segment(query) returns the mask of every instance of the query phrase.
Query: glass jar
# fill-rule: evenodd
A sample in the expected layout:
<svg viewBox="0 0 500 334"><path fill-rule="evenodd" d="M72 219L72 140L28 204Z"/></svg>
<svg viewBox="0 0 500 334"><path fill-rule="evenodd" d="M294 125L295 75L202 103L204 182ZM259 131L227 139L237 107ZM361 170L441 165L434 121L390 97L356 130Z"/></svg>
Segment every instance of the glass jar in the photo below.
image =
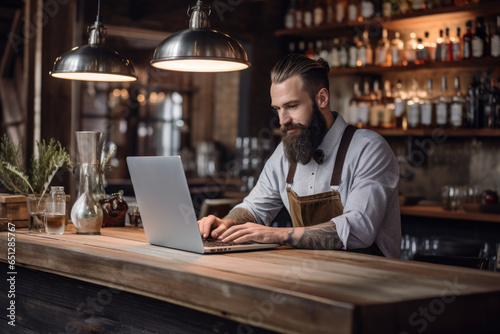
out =
<svg viewBox="0 0 500 334"><path fill-rule="evenodd" d="M63 234L65 229L66 221L66 195L64 191L64 187L60 186L52 186L49 197L47 199L46 203L45 226L47 234Z"/></svg>

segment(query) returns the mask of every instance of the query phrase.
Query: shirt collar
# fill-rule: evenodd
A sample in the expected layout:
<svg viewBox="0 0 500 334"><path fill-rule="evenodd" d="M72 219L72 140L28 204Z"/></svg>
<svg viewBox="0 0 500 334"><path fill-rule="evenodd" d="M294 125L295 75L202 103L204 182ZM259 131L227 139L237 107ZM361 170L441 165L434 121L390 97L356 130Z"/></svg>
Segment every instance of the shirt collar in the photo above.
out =
<svg viewBox="0 0 500 334"><path fill-rule="evenodd" d="M341 139L341 137L347 125L345 121L338 112L332 112L335 119L335 121L326 134L318 148L319 149L323 150L325 159L332 157L334 151L336 151Z"/></svg>

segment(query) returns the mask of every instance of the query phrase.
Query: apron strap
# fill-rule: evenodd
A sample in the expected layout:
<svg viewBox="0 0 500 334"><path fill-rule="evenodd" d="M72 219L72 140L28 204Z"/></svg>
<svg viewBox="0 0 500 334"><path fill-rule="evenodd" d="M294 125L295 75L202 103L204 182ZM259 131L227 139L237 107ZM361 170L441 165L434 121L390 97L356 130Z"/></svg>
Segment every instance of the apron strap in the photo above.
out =
<svg viewBox="0 0 500 334"><path fill-rule="evenodd" d="M295 162L290 164L289 171L287 176L286 183L290 185L293 182L293 178L297 167L297 163Z"/></svg>
<svg viewBox="0 0 500 334"><path fill-rule="evenodd" d="M350 143L355 131L358 129L352 125L348 125L345 130L342 137L336 157L334 168L331 180L331 186L340 186L340 180L343 167L347 151L349 147Z"/></svg>

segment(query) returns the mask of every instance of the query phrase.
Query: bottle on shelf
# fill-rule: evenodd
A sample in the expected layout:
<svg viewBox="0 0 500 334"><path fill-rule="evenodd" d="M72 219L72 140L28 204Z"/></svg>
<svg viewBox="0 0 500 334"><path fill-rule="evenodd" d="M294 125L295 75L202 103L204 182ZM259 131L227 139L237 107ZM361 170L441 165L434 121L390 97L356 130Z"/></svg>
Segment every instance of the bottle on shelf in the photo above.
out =
<svg viewBox="0 0 500 334"><path fill-rule="evenodd" d="M495 32L491 35L490 42L490 55L493 57L499 57L500 55L500 16L499 14L496 18Z"/></svg>
<svg viewBox="0 0 500 334"><path fill-rule="evenodd" d="M347 39L344 37L342 37L340 47L339 57L340 63L340 67L345 68L347 68L349 65L349 44L347 43Z"/></svg>
<svg viewBox="0 0 500 334"><path fill-rule="evenodd" d="M405 59L408 65L409 64L413 64L416 62L417 58L417 42L416 35L413 31L410 34L410 39L406 41L405 50Z"/></svg>
<svg viewBox="0 0 500 334"><path fill-rule="evenodd" d="M442 58L443 50L444 47L445 49L445 44L443 34L443 29L439 30L439 36L436 41L436 56L435 60L437 61L441 61L445 59Z"/></svg>
<svg viewBox="0 0 500 334"><path fill-rule="evenodd" d="M388 33L387 29L384 28L382 31L382 38L377 42L377 46L375 52L375 65L382 66L390 66L391 64L391 58L389 54L390 43L387 37L388 37Z"/></svg>
<svg viewBox="0 0 500 334"><path fill-rule="evenodd" d="M325 20L326 24L332 24L334 21L334 0L326 0L325 3Z"/></svg>
<svg viewBox="0 0 500 334"><path fill-rule="evenodd" d="M411 7L413 11L417 11L425 9L425 5L424 0L414 0L412 1L412 5Z"/></svg>
<svg viewBox="0 0 500 334"><path fill-rule="evenodd" d="M486 100L484 104L484 128L497 128L498 124L500 107L499 103L499 99L498 81L496 84L491 78L490 80L491 84L489 85Z"/></svg>
<svg viewBox="0 0 500 334"><path fill-rule="evenodd" d="M392 5L392 1L390 0L383 0L382 5L382 16L386 18L388 18L392 17L393 12Z"/></svg>
<svg viewBox="0 0 500 334"><path fill-rule="evenodd" d="M373 91L370 97L371 102L370 105L370 117L369 122L371 128L380 128L384 120L385 108L382 102L382 93L380 89L379 81L375 80L373 84Z"/></svg>
<svg viewBox="0 0 500 334"><path fill-rule="evenodd" d="M313 13L313 25L315 26L319 26L324 24L326 20L326 16L325 3L321 0L314 0Z"/></svg>
<svg viewBox="0 0 500 334"><path fill-rule="evenodd" d="M475 58L481 58L487 55L488 48L487 41L487 36L484 23L484 17L476 17L476 29L474 35L472 39L472 56Z"/></svg>
<svg viewBox="0 0 500 334"><path fill-rule="evenodd" d="M408 96L407 105L407 120L408 128L418 128L420 124L420 119L419 98L418 83L416 78L412 78L411 85Z"/></svg>
<svg viewBox="0 0 500 334"><path fill-rule="evenodd" d="M460 27L457 27L456 32L456 36L452 37L451 38L451 53L450 60L455 61L460 60L462 56L463 53L461 49L461 31Z"/></svg>
<svg viewBox="0 0 500 334"><path fill-rule="evenodd" d="M439 97L438 102L436 106L436 126L440 128L444 128L448 127L449 114L450 102L451 102L447 88L447 80L446 76L442 76L441 81L441 93Z"/></svg>
<svg viewBox="0 0 500 334"><path fill-rule="evenodd" d="M452 128L459 128L463 127L464 122L464 118L465 102L466 104L465 98L461 91L460 80L459 76L455 76L454 81L454 86L455 92L451 100L450 113L450 124Z"/></svg>
<svg viewBox="0 0 500 334"><path fill-rule="evenodd" d="M398 2L400 3L399 4L397 13L403 15L409 12L410 10L410 6L407 0L402 0Z"/></svg>
<svg viewBox="0 0 500 334"><path fill-rule="evenodd" d="M338 0L336 1L335 10L335 14L336 22L339 24L345 23L346 21L346 17L347 1L345 0Z"/></svg>
<svg viewBox="0 0 500 334"><path fill-rule="evenodd" d="M380 126L382 128L388 129L389 128L394 128L396 125L394 111L395 107L394 98L392 91L391 83L389 80L385 80L384 85L384 90L381 104L385 107L384 108L383 115Z"/></svg>
<svg viewBox="0 0 500 334"><path fill-rule="evenodd" d="M400 78L397 82L395 91L393 95L394 97L394 112L396 123L396 128L401 128L405 130L407 129L406 104L407 95L403 88L402 81Z"/></svg>
<svg viewBox="0 0 500 334"><path fill-rule="evenodd" d="M358 121L359 121L358 114L358 103L360 100L361 94L358 82L355 82L354 85L353 91L353 95L350 100L349 102L348 111L347 122L353 125L357 125Z"/></svg>
<svg viewBox="0 0 500 334"><path fill-rule="evenodd" d="M427 57L426 62L434 62L436 58L436 43L432 41L429 37L429 32L425 30L424 35L423 45L426 51Z"/></svg>
<svg viewBox="0 0 500 334"><path fill-rule="evenodd" d="M365 80L364 83L362 96L360 98L358 102L358 121L357 126L360 128L368 128L369 122L371 102L369 84L368 80Z"/></svg>
<svg viewBox="0 0 500 334"><path fill-rule="evenodd" d="M340 45L339 38L335 38L334 37L332 46L330 50L329 57L329 61L330 67L334 68L338 68L341 66L340 63Z"/></svg>
<svg viewBox="0 0 500 334"><path fill-rule="evenodd" d="M395 32L395 37L391 42L390 46L391 62L391 66L396 66L403 65L404 57L404 43L402 39L400 39L400 34L399 32Z"/></svg>
<svg viewBox="0 0 500 334"><path fill-rule="evenodd" d="M322 58L327 61L329 60L329 51L328 42L327 40L323 40L319 42L321 42L321 46L319 49L319 57Z"/></svg>
<svg viewBox="0 0 500 334"><path fill-rule="evenodd" d="M361 16L363 20L369 19L375 16L375 10L374 1L368 0L361 0L360 7L360 16Z"/></svg>
<svg viewBox="0 0 500 334"><path fill-rule="evenodd" d="M357 36L356 42L357 50L357 56L356 63L357 67L363 67L367 65L367 46L365 40L360 38Z"/></svg>
<svg viewBox="0 0 500 334"><path fill-rule="evenodd" d="M427 49L426 49L422 38L417 38L416 60L415 63L418 64L424 64L428 62L428 58Z"/></svg>
<svg viewBox="0 0 500 334"><path fill-rule="evenodd" d="M474 35L472 32L472 21L470 20L466 22L466 33L463 35L462 40L462 58L465 59L471 59L472 57L472 42Z"/></svg>
<svg viewBox="0 0 500 334"><path fill-rule="evenodd" d="M358 49L357 50L358 44L359 36L355 35L354 38L353 42L349 45L348 52L348 58L349 58L348 62L348 66L351 68L355 68L359 65L357 65Z"/></svg>
<svg viewBox="0 0 500 334"><path fill-rule="evenodd" d="M289 6L286 13L284 21L284 25L286 29L291 29L295 28L295 18L296 4L296 0L290 0Z"/></svg>
<svg viewBox="0 0 500 334"><path fill-rule="evenodd" d="M373 54L374 54L369 37L368 31L364 29L363 34L363 43L366 48L366 65L373 65L374 58Z"/></svg>
<svg viewBox="0 0 500 334"><path fill-rule="evenodd" d="M430 77L427 81L427 88L423 96L420 100L420 115L421 117L420 122L423 128L434 128L436 125L436 111L435 113L436 102L434 93L433 88L433 82Z"/></svg>
<svg viewBox="0 0 500 334"><path fill-rule="evenodd" d="M469 86L467 92L467 94L465 98L466 99L465 112L465 122L464 126L468 128L475 128L476 126L476 114L475 116L476 110L475 112L476 105L475 96L476 86L478 83L475 77L473 77L472 81Z"/></svg>
<svg viewBox="0 0 500 334"><path fill-rule="evenodd" d="M313 0L303 0L305 1L305 5L303 15L303 26L306 28L311 28L313 25L313 19L314 5Z"/></svg>
<svg viewBox="0 0 500 334"><path fill-rule="evenodd" d="M360 12L359 8L360 8L359 0L352 0L354 1L349 1L349 3L347 9L347 18L348 22L353 23L358 22L358 17L360 17Z"/></svg>
<svg viewBox="0 0 500 334"><path fill-rule="evenodd" d="M450 47L450 43L451 43L450 39L449 28L445 28L445 35L441 48L441 53L440 57L441 61L449 61Z"/></svg>
<svg viewBox="0 0 500 334"><path fill-rule="evenodd" d="M314 49L314 45L313 41L309 41L307 44L307 49L305 51L304 55L312 59L315 57L316 53Z"/></svg>
<svg viewBox="0 0 500 334"><path fill-rule="evenodd" d="M297 0L297 3L295 11L295 28L300 29L304 27L304 16L305 4L305 0Z"/></svg>

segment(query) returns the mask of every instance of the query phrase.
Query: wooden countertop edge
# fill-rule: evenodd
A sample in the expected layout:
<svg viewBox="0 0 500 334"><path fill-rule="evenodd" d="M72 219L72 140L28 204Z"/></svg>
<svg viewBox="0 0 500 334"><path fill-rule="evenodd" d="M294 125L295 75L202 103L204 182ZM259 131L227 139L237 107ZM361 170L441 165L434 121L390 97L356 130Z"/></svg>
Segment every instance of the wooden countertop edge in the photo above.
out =
<svg viewBox="0 0 500 334"><path fill-rule="evenodd" d="M112 274L111 268L124 266L129 275L136 275L139 283L143 277L146 264L153 267L155 263L145 263L147 256L129 256L126 261L117 260L115 256L123 251L107 250L108 254L102 254L102 248L73 244L68 254L73 259L60 259L58 263L49 261L42 266L36 264L41 254L48 256L56 251L61 257L61 248L51 244L58 243L48 238L37 244L16 240L16 246L23 248L23 257L17 258L16 265L59 275L160 300L247 324L253 325L249 315L259 310L255 305L246 303L249 299L257 303L264 303L272 299L272 294L276 292L276 301L285 296L285 301L273 310L273 314L257 326L276 331L289 333L314 331L316 333L329 333L332 324L349 331L355 319L352 319L355 306L340 302L336 302L277 287L270 288L260 284L238 283L245 276L226 272L224 279L217 277L218 270L213 270L210 276L191 273L185 275L169 268L154 268L156 272L149 269L148 273L149 289L139 289L137 285L121 276L105 280L97 276L108 268L108 273ZM94 268L85 274L74 275L69 266L60 264L70 260L91 263ZM7 254L6 243L0 243L0 261L6 262L5 254ZM200 283L204 286L203 292L211 296L202 299L196 290ZM160 282L167 276L171 283L175 280L174 286L167 287ZM216 301L218 305L205 305L200 301L206 299ZM232 296L224 296L222 285L226 287ZM155 291L154 287L161 287L160 291ZM304 319L305 315L310 316L309 320ZM88 253L90 248L94 248L92 253ZM193 301L198 298L200 302ZM0 232L0 237L5 234ZM303 312L305 308L309 312Z"/></svg>
<svg viewBox="0 0 500 334"><path fill-rule="evenodd" d="M401 206L400 209L402 215L440 218L462 220L468 220L489 222L500 223L500 214L494 214L479 212L474 212L458 211L456 212L442 209L440 206L433 206L418 205L414 206Z"/></svg>

